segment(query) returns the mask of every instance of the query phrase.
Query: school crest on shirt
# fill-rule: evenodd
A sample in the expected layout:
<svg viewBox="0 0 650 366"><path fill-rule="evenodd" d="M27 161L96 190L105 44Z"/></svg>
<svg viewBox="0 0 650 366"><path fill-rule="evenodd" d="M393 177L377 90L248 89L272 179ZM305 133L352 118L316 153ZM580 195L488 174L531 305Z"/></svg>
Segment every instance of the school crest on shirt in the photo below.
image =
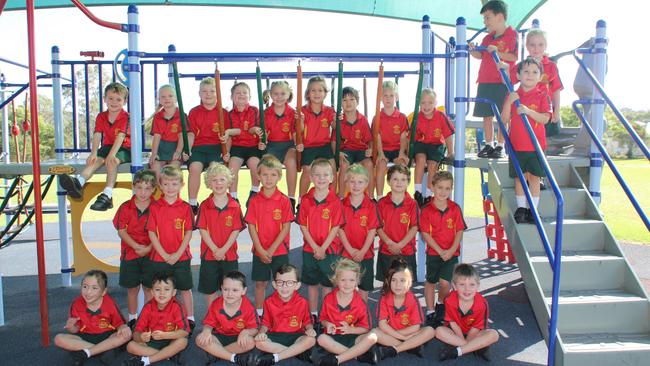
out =
<svg viewBox="0 0 650 366"><path fill-rule="evenodd" d="M351 326L355 326L353 325L354 320L354 316L351 314L349 314L345 316L345 322L349 324Z"/></svg>
<svg viewBox="0 0 650 366"><path fill-rule="evenodd" d="M175 324L171 322L167 322L165 325L165 332L171 332L176 330L176 326Z"/></svg>
<svg viewBox="0 0 650 366"><path fill-rule="evenodd" d="M106 329L111 327L111 325L108 319L102 317L102 318L99 319L98 327L102 329Z"/></svg>
<svg viewBox="0 0 650 366"><path fill-rule="evenodd" d="M277 221L281 220L282 214L282 210L278 208L277 208L273 210L273 219Z"/></svg>
<svg viewBox="0 0 650 366"><path fill-rule="evenodd" d="M531 105L526 106L530 109L534 111L537 111L538 110L538 106L535 104L529 104Z"/></svg>
<svg viewBox="0 0 650 366"><path fill-rule="evenodd" d="M393 134L398 135L401 133L399 125L395 124L392 128Z"/></svg>
<svg viewBox="0 0 650 366"><path fill-rule="evenodd" d="M114 132L115 137L117 137L121 131L119 129L115 129Z"/></svg>
<svg viewBox="0 0 650 366"><path fill-rule="evenodd" d="M356 140L360 140L361 138L361 131L359 129L355 129L354 132L354 137Z"/></svg>
<svg viewBox="0 0 650 366"><path fill-rule="evenodd" d="M408 224L409 222L409 214L407 213L401 213L400 216L400 223L404 224Z"/></svg>
<svg viewBox="0 0 650 366"><path fill-rule="evenodd" d="M434 131L434 137L440 137L441 135L441 129L437 128Z"/></svg>
<svg viewBox="0 0 650 366"><path fill-rule="evenodd" d="M281 130L284 133L289 133L290 131L290 127L288 122L284 122L282 125Z"/></svg>
<svg viewBox="0 0 650 366"><path fill-rule="evenodd" d="M232 227L233 225L233 219L232 215L229 215L225 217L225 226L228 227Z"/></svg>
<svg viewBox="0 0 650 366"><path fill-rule="evenodd" d="M243 129L244 131L248 131L249 129L249 121L244 121L243 124Z"/></svg>
<svg viewBox="0 0 650 366"><path fill-rule="evenodd" d="M217 133L219 132L219 125L218 123L214 123L212 128L212 132Z"/></svg>
<svg viewBox="0 0 650 366"><path fill-rule="evenodd" d="M327 119L325 118L321 120L321 125L324 129L325 128L329 127L329 123Z"/></svg>
<svg viewBox="0 0 650 366"><path fill-rule="evenodd" d="M293 315L290 317L289 326L294 328L299 327L299 323L298 319L296 315Z"/></svg>
<svg viewBox="0 0 650 366"><path fill-rule="evenodd" d="M244 329L245 327L245 323L243 318L239 318L236 323L236 328L239 329Z"/></svg>
<svg viewBox="0 0 650 366"><path fill-rule="evenodd" d="M447 227L449 229L453 229L454 227L453 220L450 218L449 217L446 221Z"/></svg>
<svg viewBox="0 0 650 366"><path fill-rule="evenodd" d="M496 42L495 45L497 48L499 52L503 52L507 51L507 46L505 41L501 40L500 40Z"/></svg>
<svg viewBox="0 0 650 366"><path fill-rule="evenodd" d="M541 77L541 78L540 82L544 84L548 84L549 82L548 75L545 73L543 73Z"/></svg>
<svg viewBox="0 0 650 366"><path fill-rule="evenodd" d="M367 225L368 217L365 215L364 215L360 217L360 226L362 227L366 227Z"/></svg>
<svg viewBox="0 0 650 366"><path fill-rule="evenodd" d="M400 316L400 324L404 326L408 326L410 323L409 314L405 313L402 313Z"/></svg>
<svg viewBox="0 0 650 366"><path fill-rule="evenodd" d="M324 208L322 212L322 219L327 220L331 219L330 218L330 210L328 208Z"/></svg>
<svg viewBox="0 0 650 366"><path fill-rule="evenodd" d="M177 219L174 219L174 228L177 230L181 230L183 227L183 219L179 218L175 218Z"/></svg>
<svg viewBox="0 0 650 366"><path fill-rule="evenodd" d="M178 133L178 125L174 123L174 124L171 125L170 128L171 133Z"/></svg>
<svg viewBox="0 0 650 366"><path fill-rule="evenodd" d="M466 324L469 326L473 325L475 323L476 319L472 317L466 320Z"/></svg>

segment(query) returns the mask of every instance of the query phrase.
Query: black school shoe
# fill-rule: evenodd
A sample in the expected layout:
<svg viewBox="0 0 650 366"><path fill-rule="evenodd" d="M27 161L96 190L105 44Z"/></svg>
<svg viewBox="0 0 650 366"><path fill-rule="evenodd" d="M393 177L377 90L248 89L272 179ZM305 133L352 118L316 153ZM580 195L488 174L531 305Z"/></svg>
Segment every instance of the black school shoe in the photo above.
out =
<svg viewBox="0 0 650 366"><path fill-rule="evenodd" d="M489 346L477 350L473 352L474 355L488 362L492 361L491 360L489 353Z"/></svg>
<svg viewBox="0 0 650 366"><path fill-rule="evenodd" d="M375 344L365 353L357 357L357 361L362 363L366 363L374 365L381 361L381 352L379 347Z"/></svg>
<svg viewBox="0 0 650 366"><path fill-rule="evenodd" d="M262 353L258 358L256 363L252 366L270 366L274 364L275 364L275 362L273 354L269 353Z"/></svg>
<svg viewBox="0 0 650 366"><path fill-rule="evenodd" d="M456 347L445 345L442 349L439 354L439 361L443 361L451 359L455 359L458 358L458 353Z"/></svg>
<svg viewBox="0 0 650 366"><path fill-rule="evenodd" d="M113 208L113 204L112 199L102 192L97 198L97 200L91 205L90 209L96 211L105 211L109 209Z"/></svg>
<svg viewBox="0 0 650 366"><path fill-rule="evenodd" d="M518 207L514 214L514 216L515 222L519 224L528 223L528 213L529 209L522 207Z"/></svg>
<svg viewBox="0 0 650 366"><path fill-rule="evenodd" d="M194 205L190 204L191 209L194 216L197 216L199 211L199 207L198 205Z"/></svg>
<svg viewBox="0 0 650 366"><path fill-rule="evenodd" d="M189 333L188 337L191 337L195 328L196 324L194 320L188 320L189 329Z"/></svg>
<svg viewBox="0 0 650 366"><path fill-rule="evenodd" d="M72 359L72 365L77 366L83 365L85 361L89 359L87 355L84 350L80 350L78 351L74 351L70 352L70 355Z"/></svg>
<svg viewBox="0 0 650 366"><path fill-rule="evenodd" d="M313 326L313 328L315 331L317 335L322 334L323 332L322 324L321 323L318 316L314 314L311 314L311 318Z"/></svg>
<svg viewBox="0 0 650 366"><path fill-rule="evenodd" d="M252 189L249 193L249 197L247 199L246 203L246 207L248 208L251 198L259 192L252 191Z"/></svg>
<svg viewBox="0 0 650 366"><path fill-rule="evenodd" d="M397 351L394 347L390 346L380 346L378 347L379 353L379 360L383 360L388 358L392 358L396 356L397 356Z"/></svg>
<svg viewBox="0 0 650 366"><path fill-rule="evenodd" d="M83 188L79 181L76 177L71 176L67 174L63 174L59 176L59 182L62 188L66 190L67 194L71 197L75 199L81 199L83 194Z"/></svg>
<svg viewBox="0 0 650 366"><path fill-rule="evenodd" d="M435 307L434 325L434 329L440 326L444 323L445 311L445 305L443 304L436 304Z"/></svg>
<svg viewBox="0 0 650 366"><path fill-rule="evenodd" d="M497 146L493 148L492 153L488 154L488 156L487 157L491 159L499 159L503 157L503 146L497 145Z"/></svg>
<svg viewBox="0 0 650 366"><path fill-rule="evenodd" d="M494 152L494 148L490 145L492 144L487 144L478 152L477 156L480 158L487 158Z"/></svg>
<svg viewBox="0 0 650 366"><path fill-rule="evenodd" d="M206 360L205 365L210 365L219 361L219 359L213 355L207 352L203 352L206 356Z"/></svg>
<svg viewBox="0 0 650 366"><path fill-rule="evenodd" d="M413 198L417 203L420 208L424 205L424 198L421 192L416 191Z"/></svg>
<svg viewBox="0 0 650 366"><path fill-rule="evenodd" d="M321 358L320 359L316 365L317 366L337 366L338 364L338 360L334 354L328 353Z"/></svg>
<svg viewBox="0 0 650 366"><path fill-rule="evenodd" d="M124 366L144 366L144 363L139 356L135 356L137 357L132 357L128 359L123 361L122 364Z"/></svg>
<svg viewBox="0 0 650 366"><path fill-rule="evenodd" d="M296 204L296 199L294 198L290 198L289 197L290 201L294 215L297 215Z"/></svg>
<svg viewBox="0 0 650 366"><path fill-rule="evenodd" d="M422 352L423 348L423 345L420 345L416 347L405 351L405 352L413 355L419 358L423 358Z"/></svg>

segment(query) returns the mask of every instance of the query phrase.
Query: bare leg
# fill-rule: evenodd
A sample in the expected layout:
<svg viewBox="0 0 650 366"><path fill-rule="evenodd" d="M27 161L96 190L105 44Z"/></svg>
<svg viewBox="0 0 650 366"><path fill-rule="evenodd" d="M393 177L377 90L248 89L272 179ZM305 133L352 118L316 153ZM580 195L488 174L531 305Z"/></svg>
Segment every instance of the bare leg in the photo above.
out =
<svg viewBox="0 0 650 366"><path fill-rule="evenodd" d="M383 196L384 184L385 180L385 176L387 168L387 161L385 160L381 160L377 163L376 176L376 193L378 198Z"/></svg>
<svg viewBox="0 0 650 366"><path fill-rule="evenodd" d="M219 293L218 291L214 292L215 293L205 295L206 305L207 303L207 308L209 308L212 302L218 297Z"/></svg>
<svg viewBox="0 0 650 366"><path fill-rule="evenodd" d="M431 182L432 182L433 175L438 171L439 163L435 161L427 161L427 168L428 172L427 181L427 187L431 193L432 191L433 193L433 186Z"/></svg>
<svg viewBox="0 0 650 366"><path fill-rule="evenodd" d="M265 297L265 292L268 282L269 281L256 281L255 284L254 294L255 306L256 309L262 309Z"/></svg>
<svg viewBox="0 0 650 366"><path fill-rule="evenodd" d="M117 162L111 159L108 160L106 160L106 172L107 170L106 179L106 187L109 188L113 188L115 185L117 177L117 173L118 167L121 162L118 158Z"/></svg>
<svg viewBox="0 0 650 366"><path fill-rule="evenodd" d="M182 301L185 306L187 312L187 316L189 317L194 315L193 300L192 291L190 290L183 290L182 289L181 294Z"/></svg>
<svg viewBox="0 0 650 366"><path fill-rule="evenodd" d="M436 284L425 281L425 300L427 311L432 311L434 310L435 298L435 292Z"/></svg>
<svg viewBox="0 0 650 366"><path fill-rule="evenodd" d="M188 172L189 170L188 187L188 195L190 200L197 200L198 193L200 186L201 181L200 177L203 170L203 164L199 162L193 162L189 165Z"/></svg>
<svg viewBox="0 0 650 366"><path fill-rule="evenodd" d="M438 284L438 301L439 303L443 303L445 298L446 298L450 291L450 286L451 288L450 282L441 278L440 277Z"/></svg>
<svg viewBox="0 0 650 366"><path fill-rule="evenodd" d="M260 183L260 180L257 171L257 167L260 160L255 157L253 157L249 159L248 158L247 165L250 171L251 177L251 181L252 187L259 187Z"/></svg>
<svg viewBox="0 0 650 366"><path fill-rule="evenodd" d="M86 182L92 177L95 171L101 167L104 163L104 159L99 157L98 156L96 160L93 164L85 166L80 175L83 177Z"/></svg>
<svg viewBox="0 0 650 366"><path fill-rule="evenodd" d="M212 337L212 341L207 345L201 345L197 343L197 346L205 351L210 354L214 356L224 360L229 361L232 354L239 354L247 352L254 348L254 344L251 345L251 347L245 348L240 347L237 342L233 342L233 343L224 347L213 334Z"/></svg>
<svg viewBox="0 0 650 366"><path fill-rule="evenodd" d="M346 172L349 166L349 164L341 158L340 162L338 176L338 193L339 197L344 197L346 192L345 178ZM336 177L336 173L334 176Z"/></svg>
<svg viewBox="0 0 650 366"><path fill-rule="evenodd" d="M297 174L296 151L295 149L289 149L285 157L284 164L286 169L287 181L287 193L289 197L295 197L296 192Z"/></svg>
<svg viewBox="0 0 650 366"><path fill-rule="evenodd" d="M264 352L273 353L277 353L280 360L287 359L293 357L302 353L313 347L316 343L316 339L305 335L303 335L297 339L295 343L288 347L280 344L269 341L261 342L256 342L256 347Z"/></svg>
<svg viewBox="0 0 650 366"><path fill-rule="evenodd" d="M302 168L302 172L300 178L299 195L300 197L304 196L307 192L309 188L310 184L310 167L307 165L303 165Z"/></svg>
<svg viewBox="0 0 650 366"><path fill-rule="evenodd" d="M235 193L236 194L238 190L238 177L239 169L240 169L243 162L243 159L242 159L238 157L231 157L229 161L229 165L228 166L233 174L233 180L231 184L230 189L231 194Z"/></svg>
<svg viewBox="0 0 650 366"><path fill-rule="evenodd" d="M487 117L483 117L483 122L484 136L486 144L491 144L494 140L494 136L493 117L491 116Z"/></svg>
<svg viewBox="0 0 650 366"><path fill-rule="evenodd" d="M308 288L308 296L309 308L310 312L318 312L319 294L320 285L309 285Z"/></svg>
<svg viewBox="0 0 650 366"><path fill-rule="evenodd" d="M160 350L150 347L143 343L138 343L132 340L127 346L127 351L132 354L138 356L144 356L149 357L150 362L152 363L168 359L177 354L186 348L188 343L188 339L184 337L170 341L170 344Z"/></svg>
<svg viewBox="0 0 650 366"><path fill-rule="evenodd" d="M128 313L131 314L136 314L138 305L138 294L140 289L140 285L136 287L127 289L127 305Z"/></svg>
<svg viewBox="0 0 650 366"><path fill-rule="evenodd" d="M446 344L456 347L460 347L463 354L469 353L488 346L497 342L499 338L498 331L491 329L485 329L480 331L476 330L475 332L470 331L466 339L454 333L450 328L444 327L439 327L436 331L436 338Z"/></svg>
<svg viewBox="0 0 650 366"><path fill-rule="evenodd" d="M373 175L374 171L374 167L371 158L366 158L368 159L364 159L361 163L367 170L369 175L369 180L367 190L368 194L371 198L374 197L374 188L375 180Z"/></svg>
<svg viewBox="0 0 650 366"><path fill-rule="evenodd" d="M415 162L414 183L417 184L422 184L423 177L424 173L424 168L426 164L426 155L424 154L416 154L415 158Z"/></svg>
<svg viewBox="0 0 650 366"><path fill-rule="evenodd" d="M348 348L338 343L330 336L323 334L318 337L318 342L323 348L332 353L336 354L339 364L354 359L368 351L373 345L377 343L377 334L371 332L358 336L353 347Z"/></svg>

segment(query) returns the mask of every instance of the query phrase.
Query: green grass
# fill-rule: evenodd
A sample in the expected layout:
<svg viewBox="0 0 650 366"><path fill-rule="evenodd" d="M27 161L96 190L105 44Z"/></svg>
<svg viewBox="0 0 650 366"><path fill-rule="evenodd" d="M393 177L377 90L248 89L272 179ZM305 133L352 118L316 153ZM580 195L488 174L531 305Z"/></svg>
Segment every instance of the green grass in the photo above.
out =
<svg viewBox="0 0 650 366"><path fill-rule="evenodd" d="M624 192L609 169L605 167L602 182L602 202L601 209L607 223L617 239L627 242L650 244L650 234L646 229ZM650 195L646 193L645 178L650 176L650 164L645 160L616 160L617 166L641 205L650 215ZM464 214L468 217L483 217L481 197L479 170L467 168L465 176L465 191ZM84 213L83 221L111 220L119 203L130 198L130 192L123 189L117 189L114 196L115 208L106 212L96 212L88 209ZM240 201L244 203L248 196L248 189L243 187L250 187L250 176L248 171L241 171L240 176ZM55 190L50 190L44 204L56 204ZM199 202L210 194L208 190L202 186L199 195ZM57 215L45 215L44 222L57 222ZM119 180L130 180L130 174L120 174ZM102 181L105 175L94 176L92 181ZM280 185L282 190L286 192L286 183L283 179ZM187 199L187 191L185 188L182 193L183 198ZM187 183L187 171L185 171L185 180ZM409 191L413 191L412 185Z"/></svg>

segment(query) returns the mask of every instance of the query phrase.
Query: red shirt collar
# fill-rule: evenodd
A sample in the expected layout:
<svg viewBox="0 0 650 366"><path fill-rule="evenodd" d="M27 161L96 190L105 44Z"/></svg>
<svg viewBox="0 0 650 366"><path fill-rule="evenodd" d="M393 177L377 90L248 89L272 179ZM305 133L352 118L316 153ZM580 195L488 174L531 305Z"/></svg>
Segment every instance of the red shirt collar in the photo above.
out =
<svg viewBox="0 0 650 366"><path fill-rule="evenodd" d="M329 193L328 194L323 201L319 201L320 203L325 202L329 202L333 200L338 200L338 198L335 194L333 189L329 189ZM309 191L307 192L306 196L316 202L315 193L315 187L311 187Z"/></svg>
<svg viewBox="0 0 650 366"><path fill-rule="evenodd" d="M173 203L170 203L166 200L165 200L164 196L162 196L157 200L158 204L165 206L172 207L180 205L185 202L180 198L180 193L179 195Z"/></svg>
<svg viewBox="0 0 650 366"><path fill-rule="evenodd" d="M211 193L208 198L206 203L208 208L213 209L220 209L222 208L217 207L214 202L214 193ZM234 208L238 205L236 201L228 194L226 194L227 198L227 203L225 207L222 209L228 208Z"/></svg>
<svg viewBox="0 0 650 366"><path fill-rule="evenodd" d="M263 191L264 190L263 186L260 190L256 195L257 197L258 195L261 199L268 200L278 200L282 197L282 193L276 186L275 190L271 196L269 197L266 196Z"/></svg>
<svg viewBox="0 0 650 366"><path fill-rule="evenodd" d="M237 107L233 105L231 112L237 114L243 114L248 113L251 108L250 104L247 104L241 112L237 109Z"/></svg>
<svg viewBox="0 0 650 366"><path fill-rule="evenodd" d="M393 113L389 115L386 113L384 108L382 108L381 113L390 117L391 117L395 118L399 116L401 112L397 109L399 108L394 108L394 109Z"/></svg>

